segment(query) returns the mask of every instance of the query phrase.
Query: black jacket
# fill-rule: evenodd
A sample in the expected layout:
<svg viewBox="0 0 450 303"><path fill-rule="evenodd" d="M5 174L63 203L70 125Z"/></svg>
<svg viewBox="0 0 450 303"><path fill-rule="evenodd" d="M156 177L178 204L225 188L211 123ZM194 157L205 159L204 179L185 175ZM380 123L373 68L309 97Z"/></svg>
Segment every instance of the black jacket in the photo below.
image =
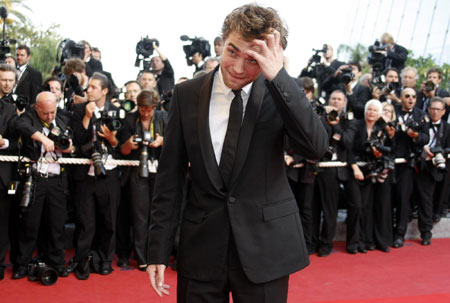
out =
<svg viewBox="0 0 450 303"><path fill-rule="evenodd" d="M34 104L36 101L36 97L42 89L42 75L39 71L28 65L22 75L16 87L15 92L18 96L19 95L23 96L27 98L29 104Z"/></svg>

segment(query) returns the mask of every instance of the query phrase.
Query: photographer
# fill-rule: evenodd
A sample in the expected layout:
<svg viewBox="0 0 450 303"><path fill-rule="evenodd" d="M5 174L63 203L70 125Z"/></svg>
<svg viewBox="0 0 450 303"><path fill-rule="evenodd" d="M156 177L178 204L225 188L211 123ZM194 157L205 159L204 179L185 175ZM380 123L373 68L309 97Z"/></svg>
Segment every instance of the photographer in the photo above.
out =
<svg viewBox="0 0 450 303"><path fill-rule="evenodd" d="M429 140L428 126L426 122L425 112L415 107L417 96L414 89L410 88L405 88L401 93L401 109L397 108L397 113L399 128L394 137L395 151L395 158L406 158L409 163L396 164L395 169L396 190L395 199L397 205L393 205L396 209L396 215L393 247L396 248L402 247L404 242L404 237L406 233L410 208L410 200L412 195L417 159L423 147Z"/></svg>
<svg viewBox="0 0 450 303"><path fill-rule="evenodd" d="M334 88L329 85L325 88L323 87L325 79L326 80L330 81L329 77L333 77L337 69L344 63L337 60L333 59L334 53L332 46L328 44L324 44L323 48L320 50L315 50L316 53L309 59L307 67L304 68L299 76L299 77L303 77L307 76L316 79L318 87L318 96L323 97L327 99L333 90Z"/></svg>
<svg viewBox="0 0 450 303"><path fill-rule="evenodd" d="M164 129L167 122L167 112L155 110L159 102L159 96L154 90L142 90L137 97L138 108L137 112L129 114L126 119L123 128L120 133L120 140L122 143L120 149L121 153L129 159L140 160L140 167L129 167L127 172L128 178L126 185L131 208L131 214L132 228L134 237L133 241L133 245L139 269L145 271L147 264L147 254L148 232L150 221L150 210L155 178L164 135Z"/></svg>
<svg viewBox="0 0 450 303"><path fill-rule="evenodd" d="M13 104L17 109L18 114L23 113L28 105L28 100L22 97L12 93L14 87L17 80L17 72L16 68L10 65L5 63L0 63L0 100L1 100L7 103Z"/></svg>
<svg viewBox="0 0 450 303"><path fill-rule="evenodd" d="M89 79L86 73L86 65L81 59L77 58L72 58L67 60L64 66L63 70L66 80L64 84L64 98L65 104L64 109L71 110L72 105L75 104L85 103L87 100L87 96L86 92L88 84Z"/></svg>
<svg viewBox="0 0 450 303"><path fill-rule="evenodd" d="M156 91L158 92L156 77L154 73L148 70L142 70L138 75L137 80L141 86L142 89L151 90L151 89Z"/></svg>
<svg viewBox="0 0 450 303"><path fill-rule="evenodd" d="M431 231L433 226L433 197L437 183L443 181L445 174L448 174L446 162L450 147L450 125L442 119L445 113L445 103L440 97L435 97L430 100L428 111L430 119L429 126L429 141L423 148L423 155L419 169L419 174L416 176L418 185L417 187L419 195L418 222L422 245L430 245L432 235Z"/></svg>
<svg viewBox="0 0 450 303"><path fill-rule="evenodd" d="M151 59L151 71L155 74L157 82L158 91L160 95L165 94L172 90L174 86L174 72L172 67L167 57L160 51L158 46L153 42L153 49L157 52L159 56L156 56Z"/></svg>
<svg viewBox="0 0 450 303"><path fill-rule="evenodd" d="M62 87L63 85L61 81L58 77L54 76L48 78L44 80L43 87L43 91L49 91L55 95L57 102L58 109L62 110L65 106L64 102L63 95Z"/></svg>
<svg viewBox="0 0 450 303"><path fill-rule="evenodd" d="M361 204L358 187L351 175L351 171L349 167L331 167L325 168L319 172L316 178L320 200L320 204L323 214L323 221L320 234L319 253L320 257L328 256L331 252L336 229L336 224L339 200L339 192L340 184L343 183L348 196L347 203L348 207L347 216L347 240L346 247L348 252L352 254L359 252L367 252L364 247L359 247L359 224L361 213ZM344 93L338 90L333 92L330 97L329 106L325 106L326 114L322 116L322 122L326 129L329 137L329 148L322 161L340 161L347 162L348 147L352 147L355 130L355 121L345 111L347 104L347 100ZM313 218L317 227L320 223L320 214L316 214Z"/></svg>
<svg viewBox="0 0 450 303"><path fill-rule="evenodd" d="M11 221L10 221L13 204L12 198L8 193L9 183L13 178L13 172L14 164L7 162L0 162L0 280L4 279L5 259L9 247L11 230L10 229ZM17 152L17 137L14 125L17 118L17 111L15 106L4 101L0 100L0 155L15 155ZM13 253L10 253L10 259L13 263L12 257Z"/></svg>
<svg viewBox="0 0 450 303"><path fill-rule="evenodd" d="M445 98L450 96L449 92L443 89L439 86L442 80L442 72L437 68L430 68L427 72L427 81L422 82L421 85L416 106L426 112L429 107L429 103L432 98L437 97ZM446 116L449 114L447 112Z"/></svg>
<svg viewBox="0 0 450 303"><path fill-rule="evenodd" d="M74 105L72 122L75 142L77 149L82 151L82 155L92 159L93 164L89 166L76 166L73 171L73 177L75 184L75 194L74 201L76 213L76 251L71 267L77 266L75 272L78 279L87 279L90 273L89 264L91 258L95 261L96 269L100 274L106 275L112 272L111 262L114 256L117 209L120 197L119 169L114 165L103 165L107 159L117 158L118 154L116 149L118 145L118 141L116 137L117 129L114 129L121 123L115 119L121 111L111 104L107 97L109 90L109 83L107 77L100 73L94 73L89 81L87 93L88 102L81 104ZM94 234L97 242L93 244ZM93 259L98 255L98 260Z"/></svg>
<svg viewBox="0 0 450 303"><path fill-rule="evenodd" d="M20 279L25 277L27 273L27 266L31 261L42 219L45 218L48 231L47 237L48 243L48 249L45 262L51 267L55 269L60 277L66 277L68 274L65 268L64 233L64 225L66 217L66 199L64 193L64 189L66 185L64 171L60 164L42 162L43 158L51 160L58 159L64 153L69 154L74 152L72 141L67 136L63 138L68 122L64 116L57 114L57 107L56 98L51 92L42 92L37 97L35 108L22 115L16 122L16 127L22 138L24 155L35 161L30 172L32 181L29 190L23 192L22 203L23 210L19 223L19 251L16 265L13 271L13 279ZM30 205L24 205L24 199L29 199Z"/></svg>
<svg viewBox="0 0 450 303"><path fill-rule="evenodd" d="M380 41L384 49L376 51L384 56L384 61L383 63L384 69L395 68L399 71L403 70L408 55L408 51L403 47L395 43L393 37L388 33L384 33L381 37Z"/></svg>
<svg viewBox="0 0 450 303"><path fill-rule="evenodd" d="M389 246L392 244L392 218L390 173L394 168L393 138L395 134L395 126L388 124L392 120L388 117L382 117L383 106L378 100L372 99L365 104L365 118L358 121L353 145L349 153L349 161L353 170L354 178L359 181L359 186L363 211L361 218L361 245L370 250L377 248L384 252L390 252ZM366 164L359 168L356 161L361 161Z"/></svg>

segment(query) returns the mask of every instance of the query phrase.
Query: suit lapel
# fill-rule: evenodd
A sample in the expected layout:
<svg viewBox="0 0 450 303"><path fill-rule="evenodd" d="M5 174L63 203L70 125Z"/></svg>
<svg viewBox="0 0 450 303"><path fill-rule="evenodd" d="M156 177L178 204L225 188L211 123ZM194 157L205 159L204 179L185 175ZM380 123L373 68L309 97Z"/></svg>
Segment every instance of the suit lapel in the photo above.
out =
<svg viewBox="0 0 450 303"><path fill-rule="evenodd" d="M252 88L250 96L245 110L245 114L243 122L241 128L238 141L237 149L235 157L232 175L230 184L230 188L232 188L237 179L246 159L252 135L263 100L265 89L264 78L262 74L254 81Z"/></svg>
<svg viewBox="0 0 450 303"><path fill-rule="evenodd" d="M198 110L198 134L201 150L205 165L205 167L210 179L219 193L221 190L223 183L214 152L211 137L209 126L209 108L211 96L211 93L214 75L218 68L216 68L214 72L208 74L202 84L200 91Z"/></svg>
<svg viewBox="0 0 450 303"><path fill-rule="evenodd" d="M16 87L17 87L24 81L29 73L28 67L28 65L22 74L19 81L18 82Z"/></svg>

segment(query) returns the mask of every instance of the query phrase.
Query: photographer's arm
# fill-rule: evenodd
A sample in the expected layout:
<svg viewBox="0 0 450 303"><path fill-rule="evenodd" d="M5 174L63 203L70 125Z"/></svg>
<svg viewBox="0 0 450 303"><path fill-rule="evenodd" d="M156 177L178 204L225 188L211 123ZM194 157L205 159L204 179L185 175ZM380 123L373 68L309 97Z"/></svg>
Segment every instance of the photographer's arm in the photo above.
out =
<svg viewBox="0 0 450 303"><path fill-rule="evenodd" d="M160 50L158 46L155 45L157 44L153 44L153 47L154 49L158 54L162 61L166 61L167 59L167 58Z"/></svg>
<svg viewBox="0 0 450 303"><path fill-rule="evenodd" d="M36 131L31 137L31 139L42 143L46 152L53 152L55 149L55 145L53 141L39 131Z"/></svg>
<svg viewBox="0 0 450 303"><path fill-rule="evenodd" d="M126 142L121 145L120 150L121 154L125 156L126 156L130 154L132 150L136 150L138 147L139 146L137 142L134 142L134 137L135 137L134 135L130 137L129 138Z"/></svg>

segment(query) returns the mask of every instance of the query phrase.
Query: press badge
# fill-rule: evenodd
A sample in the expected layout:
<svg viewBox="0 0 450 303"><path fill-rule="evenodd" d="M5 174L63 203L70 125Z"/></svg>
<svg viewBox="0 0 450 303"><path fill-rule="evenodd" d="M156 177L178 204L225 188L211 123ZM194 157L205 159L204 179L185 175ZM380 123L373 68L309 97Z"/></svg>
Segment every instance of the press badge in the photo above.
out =
<svg viewBox="0 0 450 303"><path fill-rule="evenodd" d="M148 169L150 173L155 173L157 172L158 164L158 160L148 160Z"/></svg>

